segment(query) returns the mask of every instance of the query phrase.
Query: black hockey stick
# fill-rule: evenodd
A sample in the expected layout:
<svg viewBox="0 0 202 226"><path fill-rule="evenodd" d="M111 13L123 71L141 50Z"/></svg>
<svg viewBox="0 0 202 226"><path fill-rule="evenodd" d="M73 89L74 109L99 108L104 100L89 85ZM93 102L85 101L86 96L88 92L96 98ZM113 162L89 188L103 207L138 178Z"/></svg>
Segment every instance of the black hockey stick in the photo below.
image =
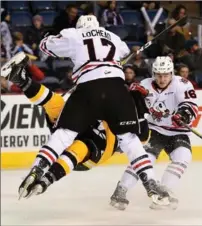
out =
<svg viewBox="0 0 202 226"><path fill-rule="evenodd" d="M177 21L173 24L169 26L158 34L151 40L145 44L138 50L136 51L138 52L133 52L129 54L126 58L121 61L122 66L123 65L127 63L134 55L138 55L139 53L144 51L144 50L150 46L158 39L163 35L168 32L173 28L183 21L187 19L187 16L186 16L184 17L183 17Z"/></svg>
<svg viewBox="0 0 202 226"><path fill-rule="evenodd" d="M180 121L180 124L185 127L191 132L195 134L197 136L202 139L202 134L201 134L197 131L186 124L184 122Z"/></svg>

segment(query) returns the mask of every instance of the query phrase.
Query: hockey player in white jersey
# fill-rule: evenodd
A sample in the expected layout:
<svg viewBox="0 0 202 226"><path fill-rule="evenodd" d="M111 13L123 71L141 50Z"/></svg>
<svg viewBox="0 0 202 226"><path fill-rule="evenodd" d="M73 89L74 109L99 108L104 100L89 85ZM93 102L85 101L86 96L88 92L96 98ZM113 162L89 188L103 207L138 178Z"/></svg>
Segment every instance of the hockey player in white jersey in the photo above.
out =
<svg viewBox="0 0 202 226"><path fill-rule="evenodd" d="M145 148L146 152L149 154L150 160L154 163L163 148L169 156L171 160L163 174L161 181L161 183L164 187L164 189L170 193L171 208L177 208L178 199L174 196L173 191L178 184L182 176L186 170L192 158L190 141L189 137L190 131L184 127L183 128L182 122L188 125L190 125L197 115L198 109L196 102L197 97L194 89L191 83L187 80L179 76L175 76L173 72L174 68L173 63L169 57L157 57L152 68L153 74L153 78L149 78L142 81L140 85L145 88L144 93L147 93L145 100L149 113L147 118L151 132L151 136L149 141ZM127 190L136 185L138 178L134 173L132 167L128 166L117 186L115 191L111 198L111 204L116 207L123 209L122 200L126 199ZM157 205L151 204L151 208L161 208ZM130 89L135 90L137 85L133 84Z"/></svg>
<svg viewBox="0 0 202 226"><path fill-rule="evenodd" d="M47 177L43 175L48 168L57 160L57 156L60 156L64 150L72 144L77 134L84 132L89 126L94 124L97 119L106 121L112 132L116 135L119 140L121 149L127 154L135 173L139 176L148 194L154 202L164 205L169 205L168 192L164 191L157 185L152 165L139 139L135 134L140 130L139 126L137 112L131 96L125 86L124 79L124 74L120 62L121 58L124 58L129 52L127 45L116 35L101 28L95 16L81 16L75 28L67 29L62 30L58 36L50 36L41 41L40 47L43 52L54 57L70 57L75 65L73 75L73 79L77 85L76 90L72 93L64 107L56 123L56 130L50 137L49 141L41 149L47 153L47 158L36 158L37 164L33 167L28 175L20 186L20 196L24 197L24 193L27 195L28 190L37 194L43 193L56 179L51 173ZM66 156L65 160L69 163L73 160ZM17 71L19 71L19 65L15 65L11 68L17 67ZM73 164L68 164L71 166L69 170L71 171L74 166Z"/></svg>

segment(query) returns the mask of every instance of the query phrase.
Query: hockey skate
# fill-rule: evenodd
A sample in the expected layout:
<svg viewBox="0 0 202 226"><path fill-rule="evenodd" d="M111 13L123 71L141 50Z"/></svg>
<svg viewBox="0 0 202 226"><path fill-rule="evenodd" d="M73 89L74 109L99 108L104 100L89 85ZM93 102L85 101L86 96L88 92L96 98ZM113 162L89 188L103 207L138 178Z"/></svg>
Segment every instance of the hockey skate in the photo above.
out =
<svg viewBox="0 0 202 226"><path fill-rule="evenodd" d="M129 203L129 202L126 198L127 189L120 185L120 182L118 182L117 186L112 196L111 195L111 200L110 205L111 205L116 208L120 210L125 210L125 209Z"/></svg>
<svg viewBox="0 0 202 226"><path fill-rule="evenodd" d="M143 184L147 192L148 196L152 198L152 205L157 205L163 207L168 207L170 204L170 200L169 202L170 197L169 194L162 186L158 185L156 181L152 179L150 179L145 182L143 182Z"/></svg>
<svg viewBox="0 0 202 226"><path fill-rule="evenodd" d="M32 191L33 188L41 178L45 172L47 170L48 166L43 160L41 160L38 165L33 167L30 172L25 179L24 179L19 188L19 201L22 197L24 198L28 197Z"/></svg>
<svg viewBox="0 0 202 226"><path fill-rule="evenodd" d="M34 195L39 195L45 192L50 185L54 183L55 180L56 182L56 179L54 175L50 172L47 172L40 180L36 182L36 184L32 187L31 191L28 195L27 198L28 198Z"/></svg>
<svg viewBox="0 0 202 226"><path fill-rule="evenodd" d="M15 76L19 74L19 71L27 65L29 59L28 55L27 57L24 52L20 52L14 56L6 63L5 63L1 69L1 76L6 78L6 79L11 81L15 80Z"/></svg>
<svg viewBox="0 0 202 226"><path fill-rule="evenodd" d="M28 196L32 190L33 187L37 181L38 180L42 177L43 173L43 170L38 167L39 166L34 166L31 170L27 177L24 180L21 184L19 188L19 201L23 196L23 198L28 197Z"/></svg>
<svg viewBox="0 0 202 226"><path fill-rule="evenodd" d="M178 206L178 202L179 202L177 198L175 196L173 192L165 186L162 185L161 187L162 189L163 190L167 192L168 192L169 196L169 200L170 204L168 206L164 206L156 204L157 203L152 203L150 206L151 209L163 209L167 208L175 210L175 208L176 210Z"/></svg>

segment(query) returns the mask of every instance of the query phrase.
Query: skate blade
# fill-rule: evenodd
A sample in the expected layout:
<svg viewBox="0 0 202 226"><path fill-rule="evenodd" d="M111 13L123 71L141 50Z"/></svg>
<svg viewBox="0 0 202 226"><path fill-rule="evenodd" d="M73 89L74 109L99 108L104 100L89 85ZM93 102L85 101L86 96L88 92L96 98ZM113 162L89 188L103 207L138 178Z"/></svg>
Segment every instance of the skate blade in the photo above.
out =
<svg viewBox="0 0 202 226"><path fill-rule="evenodd" d="M155 203L153 203L150 205L150 209L157 210L176 210L178 206L178 203L171 203L168 205L159 205Z"/></svg>
<svg viewBox="0 0 202 226"><path fill-rule="evenodd" d="M25 194L26 191L27 193L27 189L33 182L34 184L35 178L35 176L33 175L31 175L27 178L26 183L23 188L20 189L19 194L19 199L18 200L22 199L21 198L26 196L27 194L28 193Z"/></svg>
<svg viewBox="0 0 202 226"><path fill-rule="evenodd" d="M38 185L34 186L34 187L28 196L26 197L27 199L31 197L32 196L41 194L43 189L42 189L41 185Z"/></svg>
<svg viewBox="0 0 202 226"><path fill-rule="evenodd" d="M165 205L165 206L170 204L169 197L166 197L159 199L159 195L153 195L151 196L153 203L156 203L158 205Z"/></svg>
<svg viewBox="0 0 202 226"><path fill-rule="evenodd" d="M150 206L151 209L154 209L158 210L162 209L166 209L170 208L170 204L169 197L164 197L166 198L159 199L159 196L158 195L154 195L150 198L152 198L152 204Z"/></svg>
<svg viewBox="0 0 202 226"><path fill-rule="evenodd" d="M122 203L119 202L119 203L115 201L112 200L110 203L110 205L119 210L123 210L122 211L126 209L127 205L128 204Z"/></svg>

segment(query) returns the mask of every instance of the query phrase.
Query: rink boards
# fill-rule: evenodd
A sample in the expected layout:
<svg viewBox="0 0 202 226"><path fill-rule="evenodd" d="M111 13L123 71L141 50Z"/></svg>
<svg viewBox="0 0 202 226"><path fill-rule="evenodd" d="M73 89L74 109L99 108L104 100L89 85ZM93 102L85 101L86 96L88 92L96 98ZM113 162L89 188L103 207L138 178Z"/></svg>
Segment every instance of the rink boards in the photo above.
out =
<svg viewBox="0 0 202 226"><path fill-rule="evenodd" d="M37 152L42 145L46 142L49 136L49 131L47 127L44 115L42 108L32 105L26 97L22 95L2 95L1 98L1 164L1 168L23 168L30 167L35 157ZM202 139L199 138L192 134L190 138L192 143L193 159L195 161L202 161ZM198 90L197 93L198 98L199 114L193 125L196 130L202 134L202 90ZM125 155L117 153L105 164L127 164L127 159ZM169 159L163 151L158 161L166 161Z"/></svg>

